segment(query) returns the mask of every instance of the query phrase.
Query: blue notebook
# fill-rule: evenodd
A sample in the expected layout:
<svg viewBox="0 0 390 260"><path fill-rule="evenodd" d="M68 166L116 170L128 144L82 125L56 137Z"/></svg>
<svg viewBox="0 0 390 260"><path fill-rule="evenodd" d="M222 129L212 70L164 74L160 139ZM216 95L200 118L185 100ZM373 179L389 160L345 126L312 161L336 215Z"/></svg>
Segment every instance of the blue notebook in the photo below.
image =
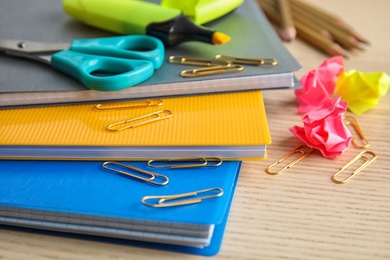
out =
<svg viewBox="0 0 390 260"><path fill-rule="evenodd" d="M219 167L203 167L180 169L154 169L149 167L146 162L124 162L138 168L164 175L169 178L169 183L163 186L155 185L104 169L101 162L61 161L0 161L0 188L0 224L37 229L124 239L131 241L136 245L203 255L215 255L219 251L241 165L239 161L223 162ZM144 196L177 194L206 189L216 187L223 189L224 195L204 200L202 202L188 205L160 208L146 206L140 201Z"/></svg>

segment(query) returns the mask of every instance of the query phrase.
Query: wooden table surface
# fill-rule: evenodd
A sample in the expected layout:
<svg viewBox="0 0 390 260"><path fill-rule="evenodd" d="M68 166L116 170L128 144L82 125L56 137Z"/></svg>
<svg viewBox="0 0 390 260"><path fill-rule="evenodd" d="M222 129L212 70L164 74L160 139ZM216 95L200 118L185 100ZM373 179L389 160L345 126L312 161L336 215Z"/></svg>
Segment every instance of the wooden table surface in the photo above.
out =
<svg viewBox="0 0 390 260"><path fill-rule="evenodd" d="M245 161L243 165L220 252L214 259L390 259L390 137L389 133L390 121L390 98L389 94L381 99L378 105L368 112L356 117L370 144L370 149L378 153L378 159L347 184L341 185L332 182L331 176L358 152L355 148L351 147L340 158L329 160L315 152L281 175L272 176L265 173L266 167L300 144L299 140L289 132L289 128L295 125L301 125L300 115L297 114L297 104L293 90L263 92L273 144L269 146L269 159L265 161ZM154 259L202 259L205 257L128 246L123 244L115 244L83 239L7 229L2 228L0 232L0 259ZM342 17L373 43L364 50L353 52L345 62L346 70L355 69L365 72L383 72L390 73L390 20L389 16L390 2L386 0L353 0L309 0L317 5ZM298 39L285 45L303 66L303 70L297 73L298 79L308 70L316 67L328 57Z"/></svg>

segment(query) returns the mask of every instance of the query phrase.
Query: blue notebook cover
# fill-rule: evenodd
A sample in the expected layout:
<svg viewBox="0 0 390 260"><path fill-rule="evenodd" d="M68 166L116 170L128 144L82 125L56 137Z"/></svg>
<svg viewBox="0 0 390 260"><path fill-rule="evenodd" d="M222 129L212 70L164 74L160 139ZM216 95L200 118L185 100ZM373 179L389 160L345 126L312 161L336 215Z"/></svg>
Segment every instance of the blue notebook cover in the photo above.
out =
<svg viewBox="0 0 390 260"><path fill-rule="evenodd" d="M127 239L134 245L210 256L217 254L220 248L224 231L242 162L237 161L223 162L219 167L204 167L181 169L154 169L149 167L146 162L124 162L133 166L167 176L170 182L164 186L154 185L104 169L101 162L61 161L0 161L0 187L0 224L37 229L90 235L113 238ZM142 197L149 195L169 195L201 190L214 187L223 188L224 194L220 197L203 200L201 203L165 208L152 208L141 203Z"/></svg>

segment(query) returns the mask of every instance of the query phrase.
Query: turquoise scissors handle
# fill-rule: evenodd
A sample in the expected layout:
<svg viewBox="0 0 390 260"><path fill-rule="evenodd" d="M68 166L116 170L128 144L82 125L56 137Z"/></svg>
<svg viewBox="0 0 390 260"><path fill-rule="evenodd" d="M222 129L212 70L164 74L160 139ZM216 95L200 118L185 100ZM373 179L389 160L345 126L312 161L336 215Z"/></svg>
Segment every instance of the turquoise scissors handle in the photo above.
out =
<svg viewBox="0 0 390 260"><path fill-rule="evenodd" d="M52 67L76 79L89 89L101 91L112 91L119 90L133 86L144 81L153 75L154 69L152 62L145 60L128 60L120 58L100 56L80 53L69 50L65 50L54 54L52 57L51 62Z"/></svg>
<svg viewBox="0 0 390 260"><path fill-rule="evenodd" d="M160 68L164 60L164 47L161 41L156 38L149 36L123 36L104 38L74 40L71 45L70 50L66 50L55 53L51 59L51 63L52 67L75 78L88 88L101 91L114 91L130 87L140 83L151 77L155 69Z"/></svg>
<svg viewBox="0 0 390 260"><path fill-rule="evenodd" d="M160 68L164 60L165 50L162 41L154 37L145 35L131 35L127 36L122 36L102 38L82 39L75 40L71 42L70 50L89 54L93 54L101 56L108 56L122 58L135 59L148 60L152 62L155 69Z"/></svg>

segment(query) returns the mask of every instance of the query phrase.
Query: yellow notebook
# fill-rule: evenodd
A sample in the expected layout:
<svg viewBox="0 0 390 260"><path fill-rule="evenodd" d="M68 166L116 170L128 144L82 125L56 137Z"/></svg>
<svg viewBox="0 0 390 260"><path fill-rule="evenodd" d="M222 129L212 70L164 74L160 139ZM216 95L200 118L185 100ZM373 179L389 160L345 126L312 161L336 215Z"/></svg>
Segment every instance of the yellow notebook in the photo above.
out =
<svg viewBox="0 0 390 260"><path fill-rule="evenodd" d="M97 109L95 104L66 105L60 106L11 109L0 111L0 159L33 159L96 160L105 159L128 160L144 160L160 158L184 158L217 157L224 159L266 158L266 147L271 141L261 91L255 91L243 92L164 98L160 100L136 101L125 103L114 103L113 106L130 105L140 105L139 107L110 109L104 110ZM119 131L112 131L107 129L108 125L129 119L137 118L160 111L171 117ZM158 118L153 115L144 119L136 120L130 123L144 123L145 120Z"/></svg>

